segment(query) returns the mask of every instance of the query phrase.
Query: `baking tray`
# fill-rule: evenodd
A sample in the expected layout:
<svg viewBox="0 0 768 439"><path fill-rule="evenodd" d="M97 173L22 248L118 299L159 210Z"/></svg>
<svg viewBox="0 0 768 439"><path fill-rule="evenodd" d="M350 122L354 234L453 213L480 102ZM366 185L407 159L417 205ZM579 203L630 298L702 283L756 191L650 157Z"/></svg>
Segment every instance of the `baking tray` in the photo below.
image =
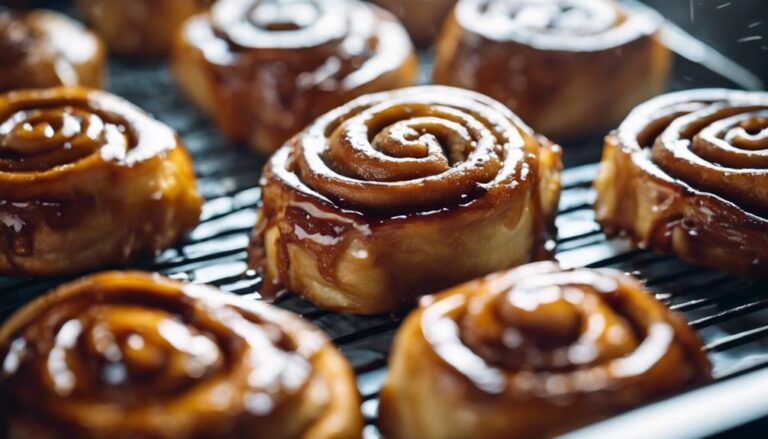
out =
<svg viewBox="0 0 768 439"><path fill-rule="evenodd" d="M675 259L633 249L626 240L607 240L594 220L592 183L602 147L600 138L564 146L566 170L563 175L563 189L557 225L559 230L556 258L566 266L612 267L637 275L666 305L683 314L699 333L714 367L715 384L649 405L571 433L575 437L698 437L715 434L768 416L768 297L763 286L718 272L685 265ZM190 106L179 94L164 61L141 62L110 59L108 90L132 101L179 131L194 159L200 191L206 199L200 225L180 243L156 256L124 268L156 271L180 280L211 284L230 292L259 301L260 277L247 269L247 246L260 201L259 174L265 159L222 138L205 116ZM381 437L375 427L379 388L386 374L386 362L392 339L404 314L365 317L346 315L322 311L298 297L289 294L276 300L278 306L299 313L326 331L353 365L358 377L358 386L363 399L362 410L366 420L365 438ZM761 90L764 86L756 76L670 24L664 29L664 41L676 54L671 90L699 87L731 87ZM0 320L41 293L77 276L62 278L0 278ZM430 56L422 55L422 83L430 76ZM59 10L67 8L65 2L40 2Z"/></svg>

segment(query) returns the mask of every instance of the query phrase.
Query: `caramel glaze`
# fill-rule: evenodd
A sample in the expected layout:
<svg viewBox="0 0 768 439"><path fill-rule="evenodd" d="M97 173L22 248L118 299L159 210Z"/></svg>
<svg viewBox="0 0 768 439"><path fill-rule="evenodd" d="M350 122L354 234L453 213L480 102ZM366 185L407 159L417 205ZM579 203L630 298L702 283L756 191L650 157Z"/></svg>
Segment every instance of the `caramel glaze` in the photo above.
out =
<svg viewBox="0 0 768 439"><path fill-rule="evenodd" d="M595 205L598 221L609 235L626 234L641 247L676 256L687 262L717 269L760 280L768 280L768 190L766 185L768 158L768 93L709 89L673 93L653 99L634 110L618 129L607 136L600 171L595 183L598 195Z"/></svg>
<svg viewBox="0 0 768 439"><path fill-rule="evenodd" d="M181 87L195 103L211 115L224 133L236 141L246 141L261 152L271 153L318 116L362 94L408 86L414 83L418 67L413 47L404 28L391 14L375 6L355 0L272 2L264 0L223 0L216 3L209 13L197 15L186 22L176 41L173 54L174 73Z"/></svg>
<svg viewBox="0 0 768 439"><path fill-rule="evenodd" d="M418 46L430 46L439 32L444 21L457 1L455 0L375 0L376 3L393 13L403 23L411 37Z"/></svg>
<svg viewBox="0 0 768 439"><path fill-rule="evenodd" d="M554 218L559 198L560 148L532 131L504 106L482 95L449 87L427 86L363 96L323 116L277 152L265 166L262 179L263 201L252 245L252 265L265 271L265 293L274 293L283 288L302 294L323 308L366 314L387 312L412 303L416 297L474 277L543 257L545 242L554 236Z"/></svg>
<svg viewBox="0 0 768 439"><path fill-rule="evenodd" d="M433 82L475 90L497 99L509 107L536 130L556 139L575 139L600 132L614 126L637 104L664 91L671 63L671 54L659 41L658 34L661 18L655 15L630 9L612 0L560 0L549 2L526 0L460 0L445 25L437 43Z"/></svg>
<svg viewBox="0 0 768 439"><path fill-rule="evenodd" d="M549 437L627 409L709 381L712 370L695 333L680 317L664 308L636 279L613 270L563 269L553 262L539 262L476 280L424 299L421 306L406 319L395 338L388 376L381 394L379 425L387 438L528 438Z"/></svg>
<svg viewBox="0 0 768 439"><path fill-rule="evenodd" d="M206 10L215 0L76 0L76 4L82 17L106 42L111 52L126 56L161 56L168 53L175 34L183 22L192 15Z"/></svg>
<svg viewBox="0 0 768 439"><path fill-rule="evenodd" d="M107 93L78 87L63 87L49 89L11 92L0 96L0 273L7 275L55 275L78 272L100 266L124 262L169 246L198 222L202 201L196 190L191 160L175 133L128 102Z"/></svg>
<svg viewBox="0 0 768 439"><path fill-rule="evenodd" d="M181 284L159 276L134 272L111 272L88 277L62 286L19 310L0 330L0 423L3 437L172 438L360 438L363 424L353 373L348 363L322 331L294 315L262 302L251 301L205 286Z"/></svg>
<svg viewBox="0 0 768 439"><path fill-rule="evenodd" d="M103 44L95 35L73 20L61 14L50 11L40 10L25 12L13 12L0 8L0 93L21 88L44 88L62 85L80 85L94 87L101 87L103 82L105 59L105 50Z"/></svg>

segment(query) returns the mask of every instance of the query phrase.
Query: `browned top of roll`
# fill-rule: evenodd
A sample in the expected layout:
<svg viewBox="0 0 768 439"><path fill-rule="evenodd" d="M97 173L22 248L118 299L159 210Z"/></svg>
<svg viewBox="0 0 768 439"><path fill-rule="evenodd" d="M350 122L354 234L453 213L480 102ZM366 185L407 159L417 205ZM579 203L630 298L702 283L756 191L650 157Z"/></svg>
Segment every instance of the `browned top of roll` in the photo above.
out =
<svg viewBox="0 0 768 439"><path fill-rule="evenodd" d="M97 170L102 166L113 166L128 169L148 160L159 158L180 145L174 131L125 100L105 92L77 87L62 87L42 90L28 90L11 92L0 96L0 190L4 200L27 199L37 196L46 199L55 199L56 195L76 192L78 187L87 188L93 181L78 181L78 176ZM66 181L72 185L61 184Z"/></svg>
<svg viewBox="0 0 768 439"><path fill-rule="evenodd" d="M747 212L764 218L768 217L768 118L768 92L747 92L719 89L703 89L672 93L654 99L636 108L621 125L615 135L621 147L635 155L634 162L654 176L701 196L718 198Z"/></svg>
<svg viewBox="0 0 768 439"><path fill-rule="evenodd" d="M476 93L448 87L428 86L410 88L364 96L324 115L275 154L266 168L295 189L309 196L363 212L397 215L468 204L487 195L512 196L535 184L539 147L550 142L537 136L510 111L496 101Z"/></svg>
<svg viewBox="0 0 768 439"><path fill-rule="evenodd" d="M626 10L623 6L612 0L560 0L544 2L536 0L460 0L455 9L456 20L465 29L492 41L509 41L543 50L576 51L596 51L607 50L624 45L639 38L651 35L658 30L660 23L659 17L650 13Z"/></svg>
<svg viewBox="0 0 768 439"><path fill-rule="evenodd" d="M205 286L185 285L148 273L102 273L63 286L23 308L0 329L0 356L4 368L0 377L3 425L16 431L66 431L68 434L96 437L303 437L335 401L333 383L323 383L318 371L321 351L329 346L329 340L319 331L297 317L264 303L250 301ZM21 425L34 430L18 430Z"/></svg>
<svg viewBox="0 0 768 439"><path fill-rule="evenodd" d="M563 269L554 263L544 262L531 265L463 285L435 298L420 316L421 332L439 359L469 381L477 391L493 395L503 395L520 400L527 396L553 399L586 395L602 389L619 391L646 383L650 394L671 384L661 384L667 378L656 380L662 371L673 373L672 386L677 388L709 379L710 367L695 333L677 316L668 311L642 288L639 282L614 270Z"/></svg>

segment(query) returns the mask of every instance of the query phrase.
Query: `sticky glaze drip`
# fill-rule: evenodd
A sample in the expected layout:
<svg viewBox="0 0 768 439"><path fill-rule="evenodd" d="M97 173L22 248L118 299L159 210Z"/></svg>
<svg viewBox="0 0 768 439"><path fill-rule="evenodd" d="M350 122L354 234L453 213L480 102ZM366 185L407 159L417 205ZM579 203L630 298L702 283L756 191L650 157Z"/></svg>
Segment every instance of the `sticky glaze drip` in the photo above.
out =
<svg viewBox="0 0 768 439"><path fill-rule="evenodd" d="M636 108L614 133L607 138L603 166L596 182L598 219L610 234L626 231L640 246L666 253L673 253L686 261L760 278L767 259L764 250L764 235L768 227L768 192L764 191L768 158L768 93L705 89L668 94L652 100Z"/></svg>
<svg viewBox="0 0 768 439"><path fill-rule="evenodd" d="M17 91L0 96L0 272L13 275L30 274L61 274L124 261L166 245L198 221L201 200L196 192L190 159L174 131L126 101L108 93L77 87L60 87L46 89Z"/></svg>
<svg viewBox="0 0 768 439"><path fill-rule="evenodd" d="M251 256L253 265L266 271L265 291L274 291L286 285L301 290L309 283L338 286L348 282L360 282L344 268L355 266L362 275L376 276L373 289L397 291L374 300L349 291L350 301L359 301L361 307L397 307L416 296L495 269L485 265L502 268L544 257L544 242L554 234L553 215L559 194L560 150L547 139L533 134L518 118L502 105L481 95L457 89L433 86L406 89L364 96L317 119L315 123L274 154L263 173L264 202L254 234ZM467 236L467 232L517 243L514 249L501 248L465 265L456 260L457 267L445 275L443 264L433 263L412 273L403 274L404 264L422 265L426 260L446 257L448 241L472 255L480 244ZM295 274L308 266L319 275ZM420 247L421 239L430 242Z"/></svg>
<svg viewBox="0 0 768 439"><path fill-rule="evenodd" d="M259 431L271 434L293 436L309 429L329 408L332 389L310 383L318 378L313 362L328 342L322 334L294 317L262 303L248 302L202 286L184 286L159 277L133 273L107 273L66 285L44 301L38 301L4 326L0 348L0 405L6 425L18 428L26 423L63 429L70 433L107 437L106 433L173 435L236 437L236 432L254 434ZM312 385L312 396L305 394Z"/></svg>

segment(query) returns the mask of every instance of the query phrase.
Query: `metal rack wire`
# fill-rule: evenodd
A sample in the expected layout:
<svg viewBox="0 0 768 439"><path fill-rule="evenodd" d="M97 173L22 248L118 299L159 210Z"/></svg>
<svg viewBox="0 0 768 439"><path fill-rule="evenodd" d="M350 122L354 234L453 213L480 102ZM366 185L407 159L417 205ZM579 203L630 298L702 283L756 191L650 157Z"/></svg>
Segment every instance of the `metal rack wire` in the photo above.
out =
<svg viewBox="0 0 768 439"><path fill-rule="evenodd" d="M110 89L143 107L179 131L194 158L201 192L206 199L201 223L183 242L150 260L143 261L131 267L164 273L174 278L215 285L227 291L258 299L260 279L246 268L246 250L260 200L258 181L263 159L241 148L233 147L220 137L206 119L192 108L179 96L164 63L136 64L114 61L110 65ZM594 196L591 185L597 165L584 165L565 170L560 214L557 221L559 232L557 259L566 265L616 268L632 273L645 280L649 288L672 309L682 312L699 332L714 366L715 379L722 380L768 366L768 295L756 284L720 273L688 266L674 259L631 248L628 243L621 240L608 241L595 222L591 203ZM354 366L363 400L362 409L367 421L366 437L378 437L375 427L379 388L386 373L386 360L391 341L403 315L360 317L326 312L295 296L285 296L276 301L279 306L300 313L327 331ZM0 278L0 317L5 317L30 299L68 279L20 279ZM589 155L600 148L593 144Z"/></svg>

